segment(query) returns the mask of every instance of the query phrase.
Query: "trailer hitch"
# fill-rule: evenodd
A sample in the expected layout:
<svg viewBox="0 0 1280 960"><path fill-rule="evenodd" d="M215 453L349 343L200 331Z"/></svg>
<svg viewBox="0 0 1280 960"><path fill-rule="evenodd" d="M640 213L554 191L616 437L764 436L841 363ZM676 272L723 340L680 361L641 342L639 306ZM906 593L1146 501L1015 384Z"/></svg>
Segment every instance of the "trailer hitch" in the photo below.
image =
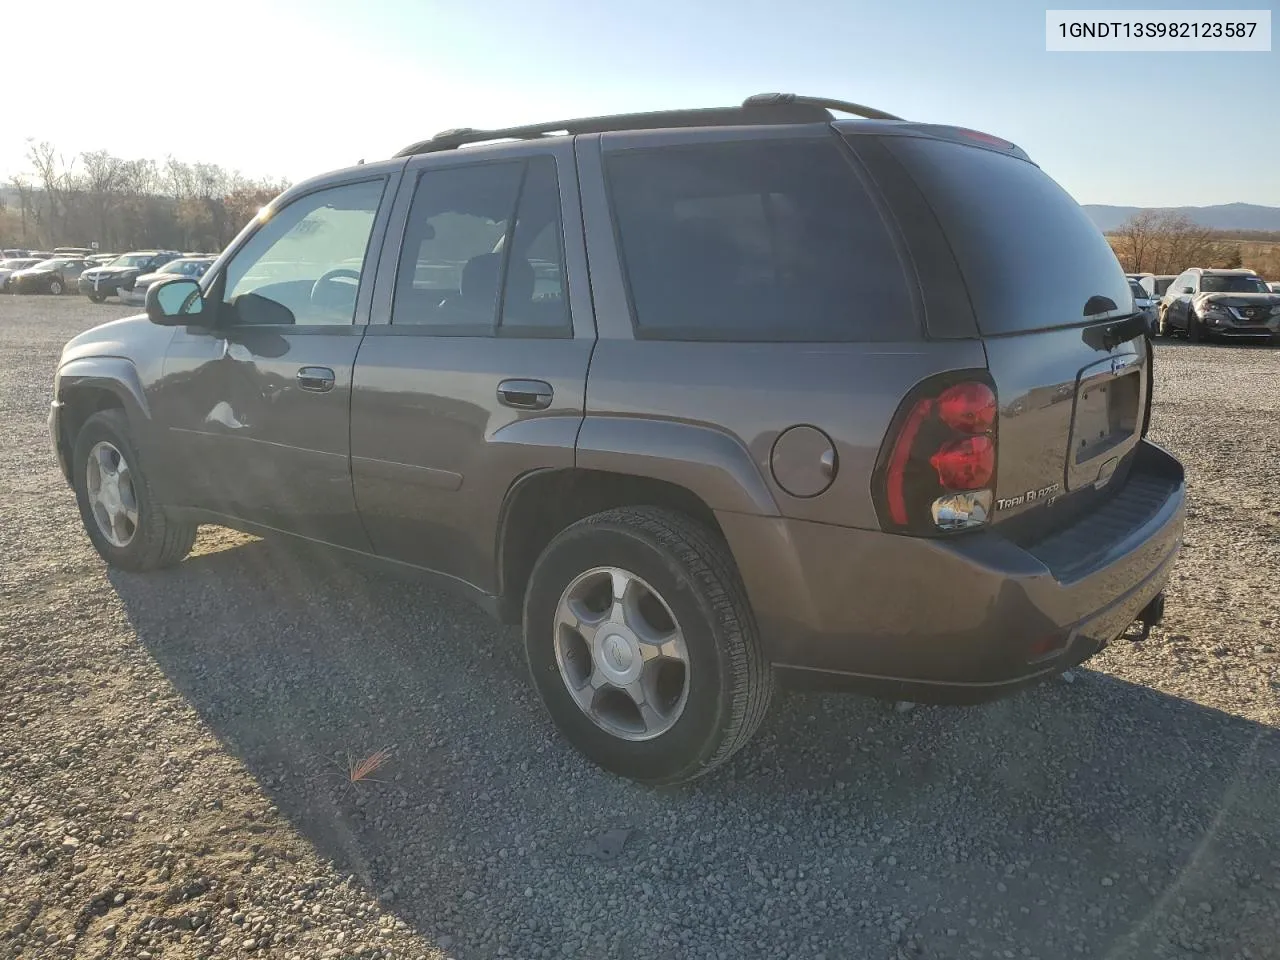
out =
<svg viewBox="0 0 1280 960"><path fill-rule="evenodd" d="M1152 627L1158 624L1163 620L1165 603L1165 595L1163 590L1147 604L1137 616L1134 623L1140 626L1141 632L1136 635L1126 632L1126 637L1132 642L1143 642L1149 637Z"/></svg>

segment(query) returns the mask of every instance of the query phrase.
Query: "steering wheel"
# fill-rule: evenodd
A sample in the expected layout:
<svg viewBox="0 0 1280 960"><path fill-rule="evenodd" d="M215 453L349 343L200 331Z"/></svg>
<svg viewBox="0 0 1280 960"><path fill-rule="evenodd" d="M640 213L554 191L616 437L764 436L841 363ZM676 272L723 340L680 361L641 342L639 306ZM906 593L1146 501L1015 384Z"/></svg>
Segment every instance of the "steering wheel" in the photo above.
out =
<svg viewBox="0 0 1280 960"><path fill-rule="evenodd" d="M355 295L360 277L359 271L349 268L335 268L324 273L316 280L311 289L310 298L312 304L324 308L345 310L354 307Z"/></svg>

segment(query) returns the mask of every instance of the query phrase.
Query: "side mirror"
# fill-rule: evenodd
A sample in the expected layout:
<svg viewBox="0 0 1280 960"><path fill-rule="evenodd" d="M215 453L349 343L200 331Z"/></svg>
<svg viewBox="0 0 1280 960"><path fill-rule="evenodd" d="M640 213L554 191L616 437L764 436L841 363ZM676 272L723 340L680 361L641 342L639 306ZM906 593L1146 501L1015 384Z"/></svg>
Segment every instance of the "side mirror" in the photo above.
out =
<svg viewBox="0 0 1280 960"><path fill-rule="evenodd" d="M174 279L152 284L147 290L145 297L145 309L151 322L164 326L197 325L207 324L204 300L199 286L195 281L185 278Z"/></svg>

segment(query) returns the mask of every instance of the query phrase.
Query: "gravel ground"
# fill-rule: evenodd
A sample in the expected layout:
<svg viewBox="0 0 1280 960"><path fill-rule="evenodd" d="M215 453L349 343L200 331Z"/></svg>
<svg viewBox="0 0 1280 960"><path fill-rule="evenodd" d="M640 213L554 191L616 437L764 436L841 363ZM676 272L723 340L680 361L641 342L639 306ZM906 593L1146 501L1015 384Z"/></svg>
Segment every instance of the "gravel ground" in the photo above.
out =
<svg viewBox="0 0 1280 960"><path fill-rule="evenodd" d="M896 710L854 696L781 697L754 744L720 772L689 787L647 790L596 771L558 740L527 684L516 640L464 604L409 583L390 581L224 530L207 529L187 563L152 577L109 573L92 553L47 448L44 421L53 366L62 341L94 323L132 311L73 298L0 298L0 414L6 426L0 481L0 957L739 958L1280 957L1280 606L1275 589L1280 560L1280 350L1160 344L1153 434L1187 461L1192 492L1187 547L1170 587L1167 622L1144 643L1119 643L1073 676L983 708ZM393 755L374 783L349 785L347 761L387 746Z"/></svg>

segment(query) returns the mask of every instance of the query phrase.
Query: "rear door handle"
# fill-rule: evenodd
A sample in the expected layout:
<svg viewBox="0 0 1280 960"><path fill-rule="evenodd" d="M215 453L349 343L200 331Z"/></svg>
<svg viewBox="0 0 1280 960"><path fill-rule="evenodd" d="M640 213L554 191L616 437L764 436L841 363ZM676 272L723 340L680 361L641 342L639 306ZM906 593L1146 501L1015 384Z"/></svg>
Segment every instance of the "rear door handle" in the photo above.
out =
<svg viewBox="0 0 1280 960"><path fill-rule="evenodd" d="M301 389L313 392L327 392L333 389L336 379L334 371L330 368L318 366L308 366L300 368L297 374L297 381Z"/></svg>
<svg viewBox="0 0 1280 960"><path fill-rule="evenodd" d="M539 380L509 379L503 381L498 385L497 394L499 402L506 406L521 409L541 410L550 407L553 397L553 390L550 384Z"/></svg>

